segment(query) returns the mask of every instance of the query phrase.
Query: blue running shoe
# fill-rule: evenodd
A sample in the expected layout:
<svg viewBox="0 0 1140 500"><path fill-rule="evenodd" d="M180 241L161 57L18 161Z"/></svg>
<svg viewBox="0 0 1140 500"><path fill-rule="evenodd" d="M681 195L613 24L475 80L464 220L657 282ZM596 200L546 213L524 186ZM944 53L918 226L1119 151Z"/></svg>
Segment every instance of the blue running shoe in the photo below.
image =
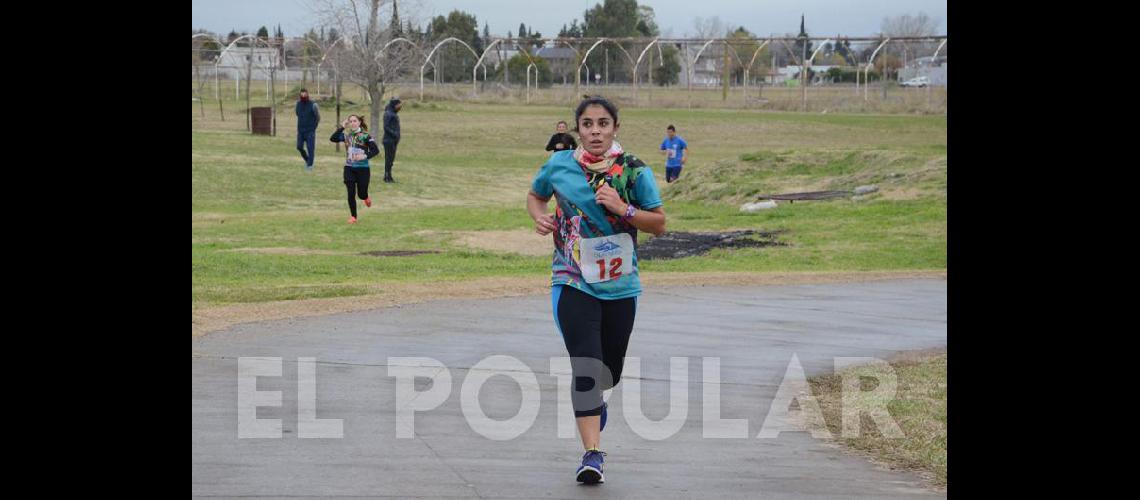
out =
<svg viewBox="0 0 1140 500"><path fill-rule="evenodd" d="M604 477L602 469L605 453L599 450L593 449L586 451L582 459L582 463L577 471L577 481L587 484L604 483Z"/></svg>

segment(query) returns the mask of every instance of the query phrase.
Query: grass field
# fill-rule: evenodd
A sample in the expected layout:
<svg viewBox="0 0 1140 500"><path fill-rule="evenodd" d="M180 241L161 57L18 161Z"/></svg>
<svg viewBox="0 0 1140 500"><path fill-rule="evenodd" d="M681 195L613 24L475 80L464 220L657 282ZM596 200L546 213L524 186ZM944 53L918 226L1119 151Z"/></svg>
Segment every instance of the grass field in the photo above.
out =
<svg viewBox="0 0 1140 500"><path fill-rule="evenodd" d="M842 445L868 454L875 459L895 467L918 471L928 478L937 487L947 487L947 354L931 353L896 360L890 363L897 381L897 396L887 404L887 409L903 434L902 438L883 437L868 415L862 415L861 430L858 437L840 438ZM845 373L850 376L880 378L886 373L882 366L867 365L851 368L844 372L810 379L812 392L818 400L826 422L834 436L842 436L842 378Z"/></svg>
<svg viewBox="0 0 1140 500"><path fill-rule="evenodd" d="M350 226L341 175L342 157L327 140L334 127L335 111L323 104L315 173L306 173L295 147L295 121L290 100L279 105L277 137L249 135L238 102L226 102L226 121L221 122L216 102L192 103L192 307L295 299L365 295L391 283L440 283L494 276L531 277L539 283L549 278L549 257L539 255L551 242L534 234L523 203L532 176L548 155L542 150L558 119L572 120L570 106L530 106L444 101L419 103L410 98L418 88L393 89L406 99L401 116L403 134L394 171L397 184L383 184L375 174L370 190L375 203L370 210L359 203L360 223ZM642 263L642 273L918 270L938 270L946 267L946 117L941 115L894 115L795 113L725 109L671 109L628 107L621 110L618 141L652 166L662 190L670 230L784 229L782 247L717 250L704 256ZM758 195L817 189L851 189L862 184L877 184L881 191L863 200L802 201L752 215L740 213L738 206ZM690 160L679 183L666 186L659 146L667 124L673 124L690 145ZM400 250L439 252L399 257L363 256L361 252ZM342 106L342 114L368 112L362 103ZM382 170L382 155L372 160L374 171Z"/></svg>

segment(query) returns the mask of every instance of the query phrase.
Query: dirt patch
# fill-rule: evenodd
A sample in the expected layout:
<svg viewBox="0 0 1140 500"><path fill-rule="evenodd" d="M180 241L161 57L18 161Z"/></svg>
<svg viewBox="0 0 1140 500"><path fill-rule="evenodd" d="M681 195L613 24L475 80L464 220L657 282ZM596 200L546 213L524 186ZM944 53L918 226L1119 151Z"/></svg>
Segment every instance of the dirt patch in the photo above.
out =
<svg viewBox="0 0 1140 500"><path fill-rule="evenodd" d="M499 252L514 253L527 256L541 256L550 255L554 247L550 236L543 237L529 229L521 229L519 230L484 231L475 231L453 232L458 243L471 248Z"/></svg>
<svg viewBox="0 0 1140 500"><path fill-rule="evenodd" d="M396 306L442 299L477 299L545 294L550 292L549 273L541 275L510 278L488 278L476 280L427 283L404 283L375 287L376 293L359 296L206 306L192 309L192 336L199 336L226 329L241 323L323 315ZM826 272L749 273L735 272L662 273L642 274L641 279L644 286L728 286L739 285L766 286L857 282L911 279L946 279L946 270L928 271Z"/></svg>
<svg viewBox="0 0 1140 500"><path fill-rule="evenodd" d="M784 231L739 230L726 232L668 232L660 236L653 238L638 246L637 253L638 258L648 260L681 258L705 254L715 248L739 248L754 247L783 246L787 244L776 240L776 235Z"/></svg>
<svg viewBox="0 0 1140 500"><path fill-rule="evenodd" d="M361 252L360 255L382 257L387 257L408 256L426 254L437 254L442 252L435 250L390 250L388 251L375 251Z"/></svg>
<svg viewBox="0 0 1140 500"><path fill-rule="evenodd" d="M223 250L224 251L234 252L257 253L283 255L348 255L344 252L290 247L261 247L259 248L238 248Z"/></svg>

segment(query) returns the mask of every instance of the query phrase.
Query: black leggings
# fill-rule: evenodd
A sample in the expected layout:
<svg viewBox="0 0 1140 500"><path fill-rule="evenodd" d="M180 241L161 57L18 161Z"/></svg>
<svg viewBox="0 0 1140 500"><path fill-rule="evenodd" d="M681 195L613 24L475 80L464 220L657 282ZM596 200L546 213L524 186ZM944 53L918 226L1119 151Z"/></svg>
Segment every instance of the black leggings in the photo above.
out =
<svg viewBox="0 0 1140 500"><path fill-rule="evenodd" d="M552 288L552 299L555 319L570 357L574 380L572 399L576 417L601 415L602 405L602 391L613 388L620 380L625 355L634 323L636 308L636 297L614 300L601 300L568 285L557 285Z"/></svg>
<svg viewBox="0 0 1140 500"><path fill-rule="evenodd" d="M355 198L358 194L361 200L368 198L368 188L370 177L370 168L356 168L345 165L344 168L343 180L347 190L347 195L348 203L352 217L357 217L357 207Z"/></svg>

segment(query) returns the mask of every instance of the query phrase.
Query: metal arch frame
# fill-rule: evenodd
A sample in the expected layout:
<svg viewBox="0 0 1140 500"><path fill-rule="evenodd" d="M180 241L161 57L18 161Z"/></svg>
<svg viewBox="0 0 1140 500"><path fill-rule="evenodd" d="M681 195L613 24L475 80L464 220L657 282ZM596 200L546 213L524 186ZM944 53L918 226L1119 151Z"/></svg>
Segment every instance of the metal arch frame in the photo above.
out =
<svg viewBox="0 0 1140 500"><path fill-rule="evenodd" d="M731 48L731 44L729 44L728 39L723 39L723 41L725 46L725 50L732 54L736 60L738 64L738 66L743 67L743 62L738 53L734 50L728 50Z"/></svg>
<svg viewBox="0 0 1140 500"><path fill-rule="evenodd" d="M322 55L322 59L323 61L324 50L321 45L318 41L306 35L299 38L305 42L302 47L302 53L304 50L304 46L310 43L315 46L319 49ZM315 76L317 77L318 83L318 90L317 94L319 95L319 69ZM302 68L302 78L304 73L304 68Z"/></svg>
<svg viewBox="0 0 1140 500"><path fill-rule="evenodd" d="M864 68L864 98L865 102L868 101L869 87L868 76L870 67L872 66L875 58L881 49L890 41L890 37L887 37L873 52Z"/></svg>
<svg viewBox="0 0 1140 500"><path fill-rule="evenodd" d="M483 67L484 81L487 81L487 70L486 65L482 62L490 51L496 44L500 44L506 40L501 38L494 41L486 47L485 47L482 55L480 55L472 69L473 81L473 92L475 92L477 88L476 81L477 69L481 66Z"/></svg>
<svg viewBox="0 0 1140 500"><path fill-rule="evenodd" d="M557 47L560 42L567 47L574 51L580 63L576 70L575 89L575 93L577 93L577 87L579 84L581 67L585 66L589 72L588 66L584 65L584 60L580 51L573 45L564 38L556 38L552 40L554 43L554 47Z"/></svg>
<svg viewBox="0 0 1140 500"><path fill-rule="evenodd" d="M217 76L217 70L221 61L222 56L236 44L236 43L245 38L252 38L256 40L256 36L247 34L238 37L234 41L227 45L223 49L220 53L215 63L215 73ZM240 78L235 78L236 85L235 86L235 100L240 98Z"/></svg>
<svg viewBox="0 0 1140 500"><path fill-rule="evenodd" d="M534 63L532 58L531 61L528 65L526 69L526 78L527 86L526 103L529 104L530 100L531 87L530 82L530 72L531 68L534 68L535 78L535 87L537 90L537 66L535 62Z"/></svg>
<svg viewBox="0 0 1140 500"><path fill-rule="evenodd" d="M214 100L221 100L219 87L218 86L220 83L218 77L218 60L215 60L214 65ZM194 39L198 38L198 36L205 36L205 38L212 40L220 47L224 47L227 45L218 40L217 36L207 33L196 33L192 36L190 36L190 43L194 43ZM218 52L218 59L221 60L221 52Z"/></svg>
<svg viewBox="0 0 1140 500"><path fill-rule="evenodd" d="M755 51L748 65L744 67L744 82L743 84L745 95L747 95L747 84L751 67L754 65L755 61L759 54L762 49L763 49L770 43L771 39L769 38L764 41Z"/></svg>
<svg viewBox="0 0 1140 500"><path fill-rule="evenodd" d="M834 41L829 38L821 42L818 46L813 52L806 62L805 67L810 68L813 64L814 59L822 49L824 45L828 43ZM805 85L805 93L806 91L806 86L812 82L808 82ZM804 77L805 81L807 77L805 73Z"/></svg>
<svg viewBox="0 0 1140 500"><path fill-rule="evenodd" d="M285 57L284 41L278 48L278 52L274 52L278 59L283 71L285 88L287 94L289 86L289 69L287 65L287 57ZM276 100L275 94L272 99Z"/></svg>
<svg viewBox="0 0 1140 500"><path fill-rule="evenodd" d="M529 105L530 99L530 71L531 67L535 67L535 85L537 88L537 66L532 56L530 55L529 50L526 50L523 45L519 45L520 51L528 60L528 65L525 70L526 75L525 75L527 87L526 96L526 101Z"/></svg>
<svg viewBox="0 0 1140 500"><path fill-rule="evenodd" d="M786 39L780 38L780 42L786 49L794 62L801 67L800 75L801 85L801 103L802 109L806 111L806 92L807 84L803 83L806 78L806 60L800 58L804 56L797 56L788 44ZM797 41L801 39L800 37L796 37ZM811 41L810 37L805 40Z"/></svg>
<svg viewBox="0 0 1140 500"><path fill-rule="evenodd" d="M398 42L403 42L409 44L421 54L419 55L424 55L427 60L426 64L430 65L433 69L436 69L435 64L431 62L420 46L411 40L404 37L396 37L385 43L381 48L373 57L373 62L379 64L379 58L384 55L384 54L389 47Z"/></svg>
<svg viewBox="0 0 1140 500"><path fill-rule="evenodd" d="M663 55L660 48L659 41L660 37L655 37L640 53L634 65L634 87L636 92L638 83L637 70L646 53L655 45L657 45L659 54L660 63L663 67Z"/></svg>
<svg viewBox="0 0 1140 500"><path fill-rule="evenodd" d="M530 99L530 71L531 67L535 67L535 72L536 88L537 86L537 66L533 58L530 54L528 50L524 48L526 44L518 44L519 52L524 55L525 55L528 60L528 64L525 70L525 76L527 88L526 93L526 102L529 103ZM508 61L504 64L509 64L509 59ZM501 39L497 41L502 41L505 39ZM474 67L473 69L473 75L474 73Z"/></svg>
<svg viewBox="0 0 1140 500"><path fill-rule="evenodd" d="M731 53L736 60L739 67L743 68L743 62L736 50L730 50L731 46L729 43L727 38L722 39L724 44L724 50L729 53ZM731 74L731 66L729 66L729 70ZM731 84L731 79L728 83Z"/></svg>
<svg viewBox="0 0 1140 500"><path fill-rule="evenodd" d="M812 64L814 59L818 54L825 44L835 41L829 38L824 40L816 49L808 59L807 64L810 65Z"/></svg>
<svg viewBox="0 0 1140 500"><path fill-rule="evenodd" d="M211 34L207 33L197 33L192 35L192 40L195 38L202 37L206 37L211 39L220 44L222 44L222 42Z"/></svg>
<svg viewBox="0 0 1140 500"><path fill-rule="evenodd" d="M719 40L724 40L722 39L711 39L706 41L704 45L698 51L693 58L692 61L695 62L709 45Z"/></svg>
<svg viewBox="0 0 1140 500"><path fill-rule="evenodd" d="M938 55L949 39L943 39L943 40L936 50L931 60L932 65L936 62ZM929 83L927 84L928 102L928 107L931 103L932 99L932 93L933 85Z"/></svg>
<svg viewBox="0 0 1140 500"><path fill-rule="evenodd" d="M561 43L575 52L577 56L581 56L581 52L573 45L564 38L557 38L553 40L554 42L554 46L557 47L558 43Z"/></svg>
<svg viewBox="0 0 1140 500"><path fill-rule="evenodd" d="M655 45L657 46L659 54L659 60L660 66L664 66L663 55L659 42L660 37L655 37L640 53L633 67L634 100L637 101L639 88L639 79L637 70L645 54ZM651 74L652 68L649 68L649 76L651 81Z"/></svg>
<svg viewBox="0 0 1140 500"><path fill-rule="evenodd" d="M782 38L778 39L792 57L793 61L796 65L801 65L800 60L801 56L797 56L795 53L787 43L786 39Z"/></svg>
<svg viewBox="0 0 1140 500"><path fill-rule="evenodd" d="M275 65L280 55L277 51L274 51L272 55L265 65L261 65L260 68L266 73L266 76L270 76L269 73L273 73L274 70L270 68L270 64ZM275 101L275 97L271 96L270 86L271 78L266 78L266 91L268 100ZM256 39L257 41L261 41L267 49L272 49L273 45L266 40ZM253 65L251 60L251 69ZM253 45L256 46L256 41Z"/></svg>
<svg viewBox="0 0 1140 500"><path fill-rule="evenodd" d="M429 62L431 57L440 47L446 43L453 41L461 44L469 50L478 61L480 55L473 50L467 43L454 37L449 37L436 44L435 46L425 59L425 63L421 66L420 79L420 100L423 101L423 91L424 87L423 82L424 76L424 72Z"/></svg>
<svg viewBox="0 0 1140 500"><path fill-rule="evenodd" d="M736 59L739 65L743 66L742 60L736 52L735 50L729 51L730 45L727 38L720 38L718 39L711 39L705 42L692 59L688 67L688 90L691 91L692 74L693 76L692 68L703 52L709 45L715 42L721 42L727 52L731 52Z"/></svg>
<svg viewBox="0 0 1140 500"><path fill-rule="evenodd" d="M687 88L687 90L691 97L693 70L693 66L700 55L707 47L707 46L716 41L716 39L710 39L701 47L693 58L686 58Z"/></svg>
<svg viewBox="0 0 1140 500"><path fill-rule="evenodd" d="M659 41L659 37L655 37L642 51L636 61L634 66L635 70L639 65L643 58L650 48L656 45L658 46L659 58L663 59L663 55L660 48ZM663 60L659 63L663 66Z"/></svg>
<svg viewBox="0 0 1140 500"><path fill-rule="evenodd" d="M943 40L939 46L936 50L933 57L932 58L932 63L936 60L938 55L948 40L949 39L943 39Z"/></svg>
<svg viewBox="0 0 1140 500"><path fill-rule="evenodd" d="M632 66L634 65L634 61L632 57L624 47L623 47L614 39L606 37L601 37L587 50L580 63L576 71L576 84L580 83L580 72L591 52L599 45L604 42L609 41L614 45L618 47L621 52L625 55Z"/></svg>
<svg viewBox="0 0 1140 500"><path fill-rule="evenodd" d="M317 94L320 95L320 67L336 45L346 39L344 37L340 37L327 47L323 52L321 59L317 65ZM338 73L339 71L338 66L334 59L334 71Z"/></svg>
<svg viewBox="0 0 1140 500"><path fill-rule="evenodd" d="M426 55L423 50L419 45L408 39L403 37L397 37L387 42L373 58L374 62L393 44L397 42L404 42L410 45L426 57ZM429 59L426 64L430 64L435 70L435 65Z"/></svg>
<svg viewBox="0 0 1140 500"><path fill-rule="evenodd" d="M249 37L254 41L250 44L251 53L259 41L269 48L273 46L266 41L260 39L253 35L242 35L236 39L219 54L219 62L222 55L236 44L239 40ZM255 64L251 58L249 61L249 72L248 77L252 78L252 70ZM269 96L269 88L270 82L268 78L266 81L267 89L267 96L273 105L275 100ZM240 83L235 88L235 99L240 99ZM268 65L260 65L263 70L269 71ZM249 117L247 108L247 126L249 126ZM234 80L240 82L240 77ZM277 132L274 124L274 134ZM278 54L274 52L274 58ZM251 80L250 86L253 85ZM246 90L248 94L249 89Z"/></svg>
<svg viewBox="0 0 1140 500"><path fill-rule="evenodd" d="M256 46L257 42L261 42L268 48L273 47L267 41L259 39L254 35L247 34L237 38L223 49L219 54L218 60L215 64L215 75L217 72L217 68L223 54L224 54L238 42L244 38L250 38L254 41L251 45L251 49ZM239 83L235 86L235 99L240 99L240 77L234 80ZM259 65L262 69L267 71L269 70L268 65ZM251 72L254 65L252 60L250 62Z"/></svg>
<svg viewBox="0 0 1140 500"><path fill-rule="evenodd" d="M746 68L746 70L751 68L754 64L757 57L760 51L764 48L770 43L771 39L765 39L765 41L755 50L750 62Z"/></svg>
<svg viewBox="0 0 1140 500"><path fill-rule="evenodd" d="M533 66L535 75L535 83L534 85L537 90L537 64L534 59L527 50L520 51L527 57L528 61L528 65L525 71L526 75L527 89L527 104L530 100L531 85L530 84L530 70Z"/></svg>

